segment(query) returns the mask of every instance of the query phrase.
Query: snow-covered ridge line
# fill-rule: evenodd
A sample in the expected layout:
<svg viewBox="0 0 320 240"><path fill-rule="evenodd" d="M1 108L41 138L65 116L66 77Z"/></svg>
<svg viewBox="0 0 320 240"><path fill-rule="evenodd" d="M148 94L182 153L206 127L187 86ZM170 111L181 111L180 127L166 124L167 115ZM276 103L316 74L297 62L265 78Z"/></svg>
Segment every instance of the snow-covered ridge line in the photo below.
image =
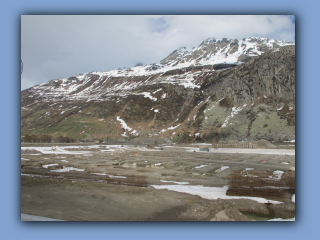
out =
<svg viewBox="0 0 320 240"><path fill-rule="evenodd" d="M229 43L224 49L220 49L217 53L213 54L206 58L199 61L195 60L191 60L183 63L180 63L174 66L169 64L163 64L159 63L133 67L128 69L123 69L113 70L105 72L91 72L91 74L96 74L100 76L100 78L103 76L111 76L115 77L120 76L135 76L150 75L158 73L162 73L171 70L189 67L192 65L210 65L224 63L238 63L238 57L242 54L248 53L249 56L255 56L260 55L265 52L259 50L259 45L264 44L270 49L276 48L274 46L274 43L281 47L289 45L293 45L296 43L279 41L273 39L261 38L246 38L237 42L239 46L238 51L230 54L225 54L230 50L232 43L236 43L236 40L228 39ZM183 53L184 56L191 55L193 53L202 49L203 44L200 44L200 46L196 48L194 47L182 47L177 49L177 51ZM255 41L262 41L258 45ZM223 39L217 39L216 41L223 41Z"/></svg>
<svg viewBox="0 0 320 240"><path fill-rule="evenodd" d="M177 59L191 55L200 50L204 50L204 46L208 44L214 44L220 42L226 41L227 45L223 49L219 49L217 52L199 60L195 59L188 61L180 62L177 64L161 64L161 63L138 66L126 69L120 69L101 72L95 71L72 76L77 78L77 80L72 80L73 83L80 81L86 82L90 80L87 76L91 75L99 75L99 79L105 76L111 77L128 76L145 76L177 69L188 67L192 65L210 65L222 63L234 63L238 62L238 57L242 54L246 54L250 56L255 56L260 55L264 52L258 47L263 44L270 49L278 49L277 46L281 47L289 45L295 45L295 43L291 42L278 41L273 39L261 38L255 38L251 37L240 40L223 38L225 39L218 39L210 38L201 43L198 47L181 47L176 50L181 56ZM238 44L238 50L231 53L229 51L234 44ZM62 81L62 85L68 84L68 78L53 80L54 81ZM39 84L38 87L44 84Z"/></svg>
<svg viewBox="0 0 320 240"><path fill-rule="evenodd" d="M95 71L77 75L67 78L58 79L37 85L29 89L30 95L36 103L38 101L44 102L59 101L76 101L80 100L95 101L104 101L117 96L124 97L128 95L143 95L153 101L157 101L160 96L158 98L154 96L161 89L151 92L135 93L134 90L142 86L157 84L161 83L179 85L188 88L200 88L202 82L197 82L202 75L215 70L211 70L202 68L202 71L192 72L186 68L201 66L220 64L242 64L240 56L244 55L252 57L261 55L267 49L274 51L283 46L296 44L279 41L273 39L259 38L247 38L240 40L226 39L217 40L213 38L209 38L197 47L180 47L165 59L156 64L151 64L124 69L113 70L102 72ZM164 73L181 68L182 73L169 75ZM166 93L162 93L162 98L166 98ZM140 77L135 79L133 77Z"/></svg>

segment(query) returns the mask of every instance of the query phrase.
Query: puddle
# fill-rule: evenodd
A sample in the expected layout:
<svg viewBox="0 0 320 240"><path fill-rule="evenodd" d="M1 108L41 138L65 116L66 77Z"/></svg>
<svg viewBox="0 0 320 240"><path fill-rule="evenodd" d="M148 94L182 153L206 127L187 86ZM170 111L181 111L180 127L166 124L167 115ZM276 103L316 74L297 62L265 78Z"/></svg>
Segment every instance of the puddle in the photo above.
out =
<svg viewBox="0 0 320 240"><path fill-rule="evenodd" d="M256 213L248 212L241 212L242 214L251 219L257 221L267 221L273 219L275 218L272 216L265 215Z"/></svg>

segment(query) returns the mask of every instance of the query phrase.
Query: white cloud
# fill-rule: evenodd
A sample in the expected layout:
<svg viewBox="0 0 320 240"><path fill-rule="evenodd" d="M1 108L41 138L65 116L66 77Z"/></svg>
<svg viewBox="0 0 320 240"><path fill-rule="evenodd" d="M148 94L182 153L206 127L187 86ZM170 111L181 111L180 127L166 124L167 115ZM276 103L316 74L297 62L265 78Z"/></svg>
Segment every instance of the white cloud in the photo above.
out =
<svg viewBox="0 0 320 240"><path fill-rule="evenodd" d="M22 16L21 29L21 54L24 65L24 71L22 75L22 89L54 79L61 78L92 71L105 71L122 67L132 67L139 61L145 64L159 62L177 48L183 46L197 46L204 40L210 37L221 38L225 37L241 39L245 37L265 37L288 41L294 41L295 34L292 16L265 16L261 15L239 16L216 16L206 15L194 16L190 15L164 16L148 16L130 15L118 16L114 15L106 16L40 16L29 16Z"/></svg>

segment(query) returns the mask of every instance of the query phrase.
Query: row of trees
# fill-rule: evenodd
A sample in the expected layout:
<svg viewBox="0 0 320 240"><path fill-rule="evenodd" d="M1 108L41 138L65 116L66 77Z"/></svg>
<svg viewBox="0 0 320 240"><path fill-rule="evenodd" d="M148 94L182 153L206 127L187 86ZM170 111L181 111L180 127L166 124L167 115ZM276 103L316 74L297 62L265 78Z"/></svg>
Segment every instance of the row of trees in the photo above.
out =
<svg viewBox="0 0 320 240"><path fill-rule="evenodd" d="M76 140L72 138L65 136L59 136L55 138L54 138L50 135L45 134L43 135L37 136L33 134L23 134L25 135L21 136L21 142L41 143L49 143L53 141L59 143L71 143L76 142Z"/></svg>

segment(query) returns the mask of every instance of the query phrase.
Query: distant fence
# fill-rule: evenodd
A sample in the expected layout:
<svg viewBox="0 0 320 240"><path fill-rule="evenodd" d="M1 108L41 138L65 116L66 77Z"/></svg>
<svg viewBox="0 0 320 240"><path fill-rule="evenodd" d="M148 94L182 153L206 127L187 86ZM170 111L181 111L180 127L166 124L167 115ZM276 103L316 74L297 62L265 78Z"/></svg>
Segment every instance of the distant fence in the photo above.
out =
<svg viewBox="0 0 320 240"><path fill-rule="evenodd" d="M249 143L242 143L238 144L214 144L214 148L216 149L217 148L244 148L255 149L257 148L257 144Z"/></svg>

